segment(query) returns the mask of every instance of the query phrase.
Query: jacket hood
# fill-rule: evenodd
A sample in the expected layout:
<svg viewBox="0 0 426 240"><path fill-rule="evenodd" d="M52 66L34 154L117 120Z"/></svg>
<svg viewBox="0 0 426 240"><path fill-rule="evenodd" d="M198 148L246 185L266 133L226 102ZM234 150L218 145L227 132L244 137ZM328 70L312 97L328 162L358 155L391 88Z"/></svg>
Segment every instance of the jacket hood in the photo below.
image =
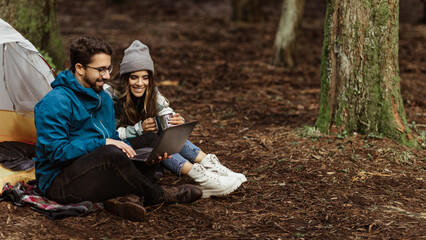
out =
<svg viewBox="0 0 426 240"><path fill-rule="evenodd" d="M84 99L83 104L86 109L91 112L95 110L101 103L101 96L103 91L99 94L95 92L92 88L87 88L82 85L76 78L70 70L65 70L58 74L55 80L51 83L51 87L54 88L63 87L67 89L72 90L76 96L80 99Z"/></svg>
<svg viewBox="0 0 426 240"><path fill-rule="evenodd" d="M91 92L96 94L93 89L89 88L85 88L76 78L73 73L69 70L65 70L58 74L58 75L55 80L51 83L51 87L54 88L59 86L63 86L71 89L74 91L86 94L91 95Z"/></svg>

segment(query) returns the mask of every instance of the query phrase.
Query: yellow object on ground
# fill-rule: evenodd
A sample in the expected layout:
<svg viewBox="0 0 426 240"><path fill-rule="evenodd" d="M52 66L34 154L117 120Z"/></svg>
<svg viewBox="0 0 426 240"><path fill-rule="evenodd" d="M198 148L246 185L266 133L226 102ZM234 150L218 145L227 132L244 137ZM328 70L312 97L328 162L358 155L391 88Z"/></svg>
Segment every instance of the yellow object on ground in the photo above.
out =
<svg viewBox="0 0 426 240"><path fill-rule="evenodd" d="M28 170L24 171L13 171L4 167L0 165L0 191L1 193L4 185L5 184L9 182L12 186L13 185L20 181L24 181L25 182L30 181L35 179L35 168L32 168Z"/></svg>
<svg viewBox="0 0 426 240"><path fill-rule="evenodd" d="M36 143L36 131L34 122L34 118L32 117L33 113L30 115L25 115L17 112L4 110L0 110L0 120L1 124L0 129L0 141L12 141L27 142L31 142Z"/></svg>

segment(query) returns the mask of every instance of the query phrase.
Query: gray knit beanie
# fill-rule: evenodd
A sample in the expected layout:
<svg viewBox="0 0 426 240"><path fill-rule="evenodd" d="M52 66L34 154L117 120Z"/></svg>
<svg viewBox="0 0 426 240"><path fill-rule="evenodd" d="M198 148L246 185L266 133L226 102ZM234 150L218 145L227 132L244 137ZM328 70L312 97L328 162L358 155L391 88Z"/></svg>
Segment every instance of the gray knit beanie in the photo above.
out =
<svg viewBox="0 0 426 240"><path fill-rule="evenodd" d="M137 71L146 70L151 71L154 75L154 65L149 53L149 48L138 40L135 40L124 52L124 56L120 65L120 75Z"/></svg>

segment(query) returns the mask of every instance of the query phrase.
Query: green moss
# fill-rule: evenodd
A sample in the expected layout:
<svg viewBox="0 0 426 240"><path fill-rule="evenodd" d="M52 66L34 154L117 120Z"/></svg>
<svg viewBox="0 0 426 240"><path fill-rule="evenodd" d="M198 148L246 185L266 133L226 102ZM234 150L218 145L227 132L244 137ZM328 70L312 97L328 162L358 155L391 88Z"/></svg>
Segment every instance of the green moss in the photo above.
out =
<svg viewBox="0 0 426 240"><path fill-rule="evenodd" d="M374 8L378 10L376 10L374 16L374 20L375 24L378 28L383 27L387 27L390 17L390 10L389 5L387 1L380 1L380 4L378 8Z"/></svg>
<svg viewBox="0 0 426 240"><path fill-rule="evenodd" d="M370 9L372 8L372 4L371 0L362 0L362 5L365 7L363 8Z"/></svg>
<svg viewBox="0 0 426 240"><path fill-rule="evenodd" d="M329 73L326 71L329 66L328 59L329 53L329 49L330 29L329 29L331 18L330 14L331 10L330 11L331 5L331 0L327 0L327 7L326 18L324 24L324 39L322 52L321 75L321 85L320 102L320 106L318 118L315 125L316 128L323 133L328 133L329 128L331 124L330 108L329 103L329 96L330 84Z"/></svg>

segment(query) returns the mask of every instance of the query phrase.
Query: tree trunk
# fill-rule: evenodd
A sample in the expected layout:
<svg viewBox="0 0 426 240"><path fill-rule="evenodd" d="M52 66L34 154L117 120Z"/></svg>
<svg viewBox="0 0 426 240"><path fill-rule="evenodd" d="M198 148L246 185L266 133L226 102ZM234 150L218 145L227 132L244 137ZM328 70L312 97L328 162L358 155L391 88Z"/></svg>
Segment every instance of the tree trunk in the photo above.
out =
<svg viewBox="0 0 426 240"><path fill-rule="evenodd" d="M237 21L254 22L258 22L264 20L264 17L262 9L263 7L263 0L233 0L232 3L233 11L232 16L232 20Z"/></svg>
<svg viewBox="0 0 426 240"><path fill-rule="evenodd" d="M411 132L407 124L403 103L400 91L400 82L398 62L399 0L375 0L349 1L327 0L327 12L325 27L321 75L322 80L319 116L315 126L322 132L327 133L334 129L342 133L356 133L379 135L388 137L398 142L410 145L415 145Z"/></svg>
<svg viewBox="0 0 426 240"><path fill-rule="evenodd" d="M297 51L296 44L297 34L300 24L302 18L305 0L283 0L280 20L274 43L273 58L272 62L275 65L287 67L294 67L296 64L295 58L296 60L295 54Z"/></svg>
<svg viewBox="0 0 426 240"><path fill-rule="evenodd" d="M61 40L59 28L56 17L55 6L55 0L32 1L24 0L0 0L0 17L11 25L40 50L43 55L48 58L45 53L46 51L51 58L57 69L64 69L64 65L66 56Z"/></svg>

